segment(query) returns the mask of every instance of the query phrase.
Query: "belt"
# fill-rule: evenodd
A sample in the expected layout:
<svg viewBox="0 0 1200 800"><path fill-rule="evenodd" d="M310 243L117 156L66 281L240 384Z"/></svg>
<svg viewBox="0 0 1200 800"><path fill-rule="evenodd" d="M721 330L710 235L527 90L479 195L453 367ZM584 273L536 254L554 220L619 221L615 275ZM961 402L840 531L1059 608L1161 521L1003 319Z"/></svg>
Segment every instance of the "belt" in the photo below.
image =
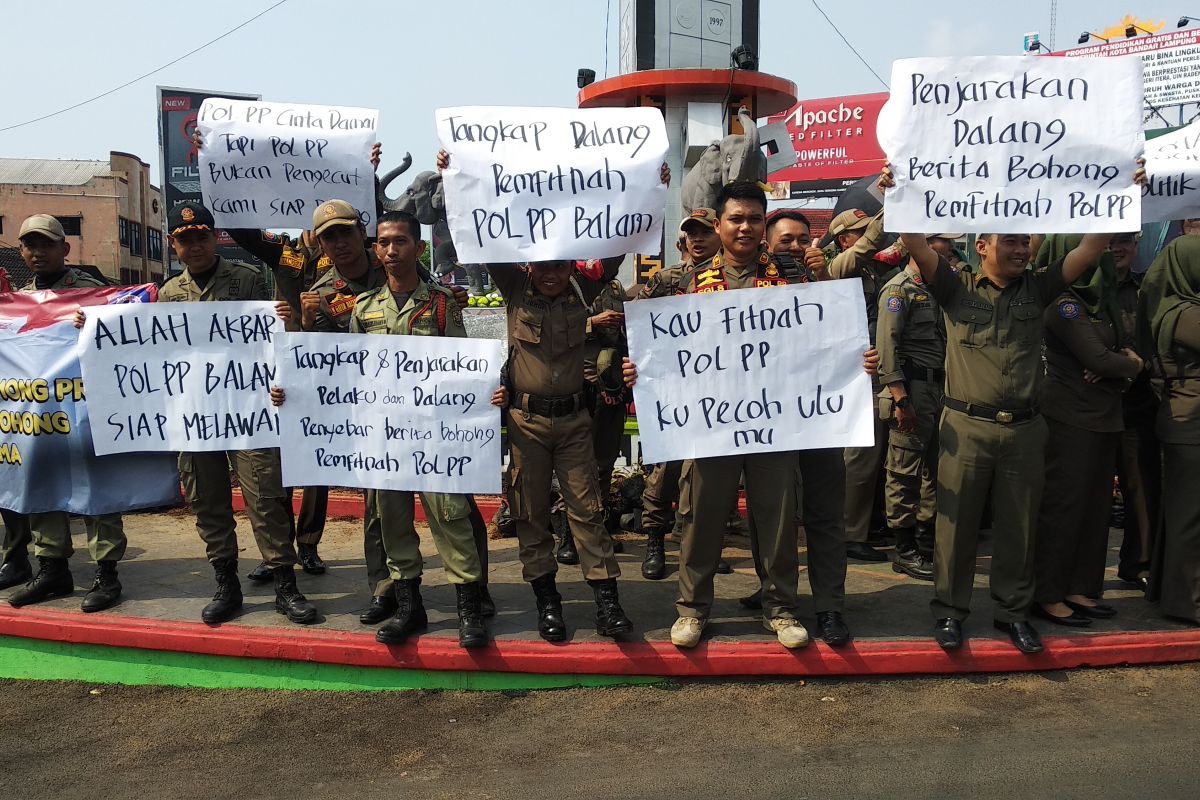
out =
<svg viewBox="0 0 1200 800"><path fill-rule="evenodd" d="M914 381L943 382L945 378L945 369L938 369L926 368L913 365L903 364L901 370L907 380Z"/></svg>
<svg viewBox="0 0 1200 800"><path fill-rule="evenodd" d="M1041 412L1035 407L1017 410L1005 410L979 404L967 403L947 396L944 401L946 407L975 418L982 419L1002 424L1009 424L1023 422L1033 419Z"/></svg>
<svg viewBox="0 0 1200 800"><path fill-rule="evenodd" d="M539 416L554 417L561 417L571 415L586 408L582 391L571 396L552 398L542 397L514 391L512 403L514 407Z"/></svg>

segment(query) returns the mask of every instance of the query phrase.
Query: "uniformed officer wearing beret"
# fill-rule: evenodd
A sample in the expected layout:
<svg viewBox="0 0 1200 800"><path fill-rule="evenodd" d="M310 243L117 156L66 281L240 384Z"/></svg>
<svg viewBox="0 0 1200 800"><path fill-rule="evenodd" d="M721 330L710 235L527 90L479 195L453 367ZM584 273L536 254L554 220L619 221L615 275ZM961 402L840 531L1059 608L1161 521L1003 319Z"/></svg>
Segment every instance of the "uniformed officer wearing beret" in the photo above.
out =
<svg viewBox="0 0 1200 800"><path fill-rule="evenodd" d="M61 224L53 215L37 214L26 219L21 226L18 236L22 258L34 274L34 280L23 288L23 293L44 290L58 291L104 286L103 282L83 271L67 267L65 260L71 249ZM10 604L17 607L72 593L75 585L67 563L73 552L67 511L30 514L27 519L40 569L30 582L9 597ZM89 548L97 568L92 588L83 599L82 610L88 612L109 608L119 600L122 587L117 576L117 564L125 554L127 543L120 513L84 517Z"/></svg>
<svg viewBox="0 0 1200 800"><path fill-rule="evenodd" d="M294 568L297 561L291 535L278 447L238 451L179 453L179 469L187 498L196 514L198 532L206 544L208 558L214 569L218 586L212 602L202 610L202 620L212 623L230 619L242 606L242 593L236 571L238 549L229 477L230 466L237 475L257 545L274 578L277 610L299 625L317 621L317 610L298 590ZM199 203L187 202L172 208L168 215L169 241L186 270L168 281L159 292L159 302L211 302L271 299L264 275L252 268L229 262L217 255L215 225L211 212ZM291 316L287 302L276 304L282 316Z"/></svg>
<svg viewBox="0 0 1200 800"><path fill-rule="evenodd" d="M935 557L935 597L930 606L936 621L934 638L943 649L956 649L963 643L962 622L968 615L975 573L977 540L985 501L991 492L995 512L992 530L991 594L995 602L994 623L1024 653L1039 653L1043 648L1039 635L1028 620L1034 597L1034 531L1044 480L1047 425L1036 404L1042 376L1043 310L1099 259L1107 248L1111 234L1088 234L1065 257L1036 272L1027 270L1031 255L1028 234L983 234L975 240L981 263L979 274L957 273L931 248L924 234L905 233L901 236L926 285L943 310L947 329L945 407L940 424ZM886 189L895 184L887 168L879 184Z"/></svg>

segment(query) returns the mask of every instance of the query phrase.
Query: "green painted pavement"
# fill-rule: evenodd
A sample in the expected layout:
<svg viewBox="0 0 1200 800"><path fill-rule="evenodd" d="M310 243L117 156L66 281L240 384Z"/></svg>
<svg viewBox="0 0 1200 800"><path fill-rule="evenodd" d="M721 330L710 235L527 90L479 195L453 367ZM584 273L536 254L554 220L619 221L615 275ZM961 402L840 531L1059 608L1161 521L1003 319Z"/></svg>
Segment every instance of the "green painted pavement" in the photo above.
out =
<svg viewBox="0 0 1200 800"><path fill-rule="evenodd" d="M0 635L0 678L11 679L71 681L110 684L173 686L194 688L353 691L453 690L504 691L653 684L666 682L662 678L627 676L556 675L486 672L460 672L359 667L308 662L231 657L56 642Z"/></svg>

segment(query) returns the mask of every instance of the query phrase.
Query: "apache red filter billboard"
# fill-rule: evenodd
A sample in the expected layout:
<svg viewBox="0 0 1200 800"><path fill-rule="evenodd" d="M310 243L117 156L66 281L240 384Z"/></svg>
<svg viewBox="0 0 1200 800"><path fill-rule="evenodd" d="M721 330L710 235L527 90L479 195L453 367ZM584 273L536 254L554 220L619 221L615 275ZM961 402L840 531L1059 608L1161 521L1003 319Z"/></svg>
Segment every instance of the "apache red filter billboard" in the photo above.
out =
<svg viewBox="0 0 1200 800"><path fill-rule="evenodd" d="M785 123L797 154L795 166L778 171L769 176L769 181L787 181L792 183L793 196L807 184L814 189L827 189L837 195L836 188L880 171L886 160L876 138L876 123L880 110L888 98L886 93L803 100L786 112L769 117L769 123Z"/></svg>

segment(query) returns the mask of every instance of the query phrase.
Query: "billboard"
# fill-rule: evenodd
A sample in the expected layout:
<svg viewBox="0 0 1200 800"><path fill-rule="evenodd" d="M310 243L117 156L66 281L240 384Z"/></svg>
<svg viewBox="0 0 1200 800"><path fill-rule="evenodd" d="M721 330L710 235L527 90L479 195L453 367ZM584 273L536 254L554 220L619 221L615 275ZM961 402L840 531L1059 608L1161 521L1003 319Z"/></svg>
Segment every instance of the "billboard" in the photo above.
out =
<svg viewBox="0 0 1200 800"><path fill-rule="evenodd" d="M1071 49L1053 54L1068 57L1109 57L1135 55L1142 57L1144 71L1144 103L1157 108L1200 102L1200 30L1188 29L1147 36L1140 36L1123 40Z"/></svg>
<svg viewBox="0 0 1200 800"><path fill-rule="evenodd" d="M163 217L165 222L169 210L186 201L202 202L198 155L191 139L200 107L204 99L211 97L247 100L261 100L261 95L211 91L158 86L157 90L160 158L162 173L161 184L165 207ZM227 259L256 265L258 260L237 246L226 233L220 232L217 253ZM164 254L167 276L176 274L182 269L168 246ZM168 233L163 230L164 243Z"/></svg>
<svg viewBox="0 0 1200 800"><path fill-rule="evenodd" d="M879 172L887 160L876 139L876 124L879 112L889 96L884 93L805 100L783 113L768 117L768 123L785 123L796 152L796 161L794 165L773 173L767 179L772 182L789 182L791 198L839 196L844 188L856 180Z"/></svg>

